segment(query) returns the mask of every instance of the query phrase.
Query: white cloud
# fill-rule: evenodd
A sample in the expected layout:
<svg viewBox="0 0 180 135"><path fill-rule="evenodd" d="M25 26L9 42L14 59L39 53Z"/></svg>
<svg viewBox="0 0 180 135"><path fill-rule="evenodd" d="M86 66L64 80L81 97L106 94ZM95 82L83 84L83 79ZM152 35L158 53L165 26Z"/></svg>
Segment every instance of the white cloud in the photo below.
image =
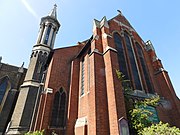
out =
<svg viewBox="0 0 180 135"><path fill-rule="evenodd" d="M39 18L37 14L34 10L29 4L26 0L21 0L21 1L28 11L30 13L37 19L39 19Z"/></svg>

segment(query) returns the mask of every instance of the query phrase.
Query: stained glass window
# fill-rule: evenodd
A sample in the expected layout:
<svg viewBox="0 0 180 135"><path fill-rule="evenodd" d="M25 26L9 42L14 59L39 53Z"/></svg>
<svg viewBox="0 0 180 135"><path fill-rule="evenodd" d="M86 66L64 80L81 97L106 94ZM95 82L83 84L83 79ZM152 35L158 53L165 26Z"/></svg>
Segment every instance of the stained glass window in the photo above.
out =
<svg viewBox="0 0 180 135"><path fill-rule="evenodd" d="M147 68L144 58L142 49L138 43L136 43L137 51L138 51L138 55L142 68L146 83L147 86L150 93L153 93L153 89L151 84L150 79Z"/></svg>
<svg viewBox="0 0 180 135"><path fill-rule="evenodd" d="M128 74L126 66L126 62L124 52L123 46L121 38L118 33L115 33L114 36L114 40L118 54L117 52L118 56L118 58L119 68L121 72L125 75L125 79L128 79Z"/></svg>
<svg viewBox="0 0 180 135"><path fill-rule="evenodd" d="M141 90L142 90L142 86L141 85L139 76L137 66L135 60L133 49L131 43L131 41L127 33L125 32L124 36L125 38L126 45L128 52L128 54L131 66L133 77L136 89Z"/></svg>

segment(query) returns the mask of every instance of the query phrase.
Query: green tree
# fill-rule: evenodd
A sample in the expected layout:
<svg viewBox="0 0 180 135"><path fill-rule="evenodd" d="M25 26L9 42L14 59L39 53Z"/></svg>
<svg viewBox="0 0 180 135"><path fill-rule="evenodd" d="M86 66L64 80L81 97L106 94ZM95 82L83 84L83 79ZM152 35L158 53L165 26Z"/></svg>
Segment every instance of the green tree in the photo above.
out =
<svg viewBox="0 0 180 135"><path fill-rule="evenodd" d="M144 128L140 134L143 135L180 135L180 129L175 127L170 127L168 123L165 124L161 122L157 123L159 124L153 124L149 127Z"/></svg>
<svg viewBox="0 0 180 135"><path fill-rule="evenodd" d="M140 134L142 130L146 127L150 126L152 123L149 118L152 116L152 113L149 111L143 108L149 105L153 106L157 106L160 99L159 96L154 96L154 97L143 99L145 100L140 101L136 101L133 109L129 111L131 118L130 117L131 122L130 120L132 126L138 133L139 134Z"/></svg>
<svg viewBox="0 0 180 135"><path fill-rule="evenodd" d="M160 100L160 97L157 95L150 98L146 98L142 100L134 102L134 107L132 108L128 106L130 101L130 97L129 95L134 92L133 91L130 85L130 81L125 79L125 75L123 75L123 73L118 70L116 70L117 76L121 83L123 88L125 98L126 108L128 108L128 114L130 125L139 135L180 135L180 129L175 127L170 127L168 123L164 124L165 123L160 122L157 124L153 124L150 120L149 118L153 115L151 114L153 113L143 108L147 106L152 106L156 107L158 104Z"/></svg>
<svg viewBox="0 0 180 135"><path fill-rule="evenodd" d="M44 135L44 130L40 131L37 130L37 131L25 133L25 135Z"/></svg>
<svg viewBox="0 0 180 135"><path fill-rule="evenodd" d="M116 72L117 76L120 81L122 85L123 90L125 97L129 97L127 96L133 92L131 87L130 80L127 80L124 74L118 70L116 70Z"/></svg>

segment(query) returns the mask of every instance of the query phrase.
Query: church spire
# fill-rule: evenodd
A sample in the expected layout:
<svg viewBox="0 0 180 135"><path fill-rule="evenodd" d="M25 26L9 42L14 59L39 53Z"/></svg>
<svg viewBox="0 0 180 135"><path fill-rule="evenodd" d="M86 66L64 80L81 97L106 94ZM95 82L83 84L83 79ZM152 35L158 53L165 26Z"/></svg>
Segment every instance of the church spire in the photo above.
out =
<svg viewBox="0 0 180 135"><path fill-rule="evenodd" d="M51 48L52 49L53 49L56 35L59 29L60 25L60 24L57 19L57 5L55 4L53 9L51 11L47 16L41 18L40 28L38 37L36 43L36 45L40 45L38 44L44 45Z"/></svg>
<svg viewBox="0 0 180 135"><path fill-rule="evenodd" d="M52 50L54 46L55 38L60 26L60 24L57 19L56 7L58 7L55 5L51 13L41 18L40 27L38 37L36 43L33 47L29 65L24 81L20 88L19 93L19 95L17 101L11 120L12 122L10 126L9 130L7 134L11 135L16 134L20 135L32 130L33 130L35 122L36 116L36 112L39 104L38 99L39 101L40 94L43 89L42 84L42 80L45 69L46 71L47 62L49 58L49 55Z"/></svg>
<svg viewBox="0 0 180 135"><path fill-rule="evenodd" d="M54 4L54 7L49 14L49 16L54 18L57 19L57 6L58 5Z"/></svg>

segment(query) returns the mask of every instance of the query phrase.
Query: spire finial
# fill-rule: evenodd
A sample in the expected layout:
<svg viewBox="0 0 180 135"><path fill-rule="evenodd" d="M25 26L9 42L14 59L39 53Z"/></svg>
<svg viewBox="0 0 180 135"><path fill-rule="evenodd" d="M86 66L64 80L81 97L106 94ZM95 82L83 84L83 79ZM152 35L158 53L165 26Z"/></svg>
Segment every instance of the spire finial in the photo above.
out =
<svg viewBox="0 0 180 135"><path fill-rule="evenodd" d="M19 67L18 71L19 73L23 73L24 71L24 61L22 65L20 66L22 67Z"/></svg>
<svg viewBox="0 0 180 135"><path fill-rule="evenodd" d="M54 7L49 14L49 16L53 17L53 18L57 19L57 13L56 9L57 11L57 6L58 5L54 4Z"/></svg>

